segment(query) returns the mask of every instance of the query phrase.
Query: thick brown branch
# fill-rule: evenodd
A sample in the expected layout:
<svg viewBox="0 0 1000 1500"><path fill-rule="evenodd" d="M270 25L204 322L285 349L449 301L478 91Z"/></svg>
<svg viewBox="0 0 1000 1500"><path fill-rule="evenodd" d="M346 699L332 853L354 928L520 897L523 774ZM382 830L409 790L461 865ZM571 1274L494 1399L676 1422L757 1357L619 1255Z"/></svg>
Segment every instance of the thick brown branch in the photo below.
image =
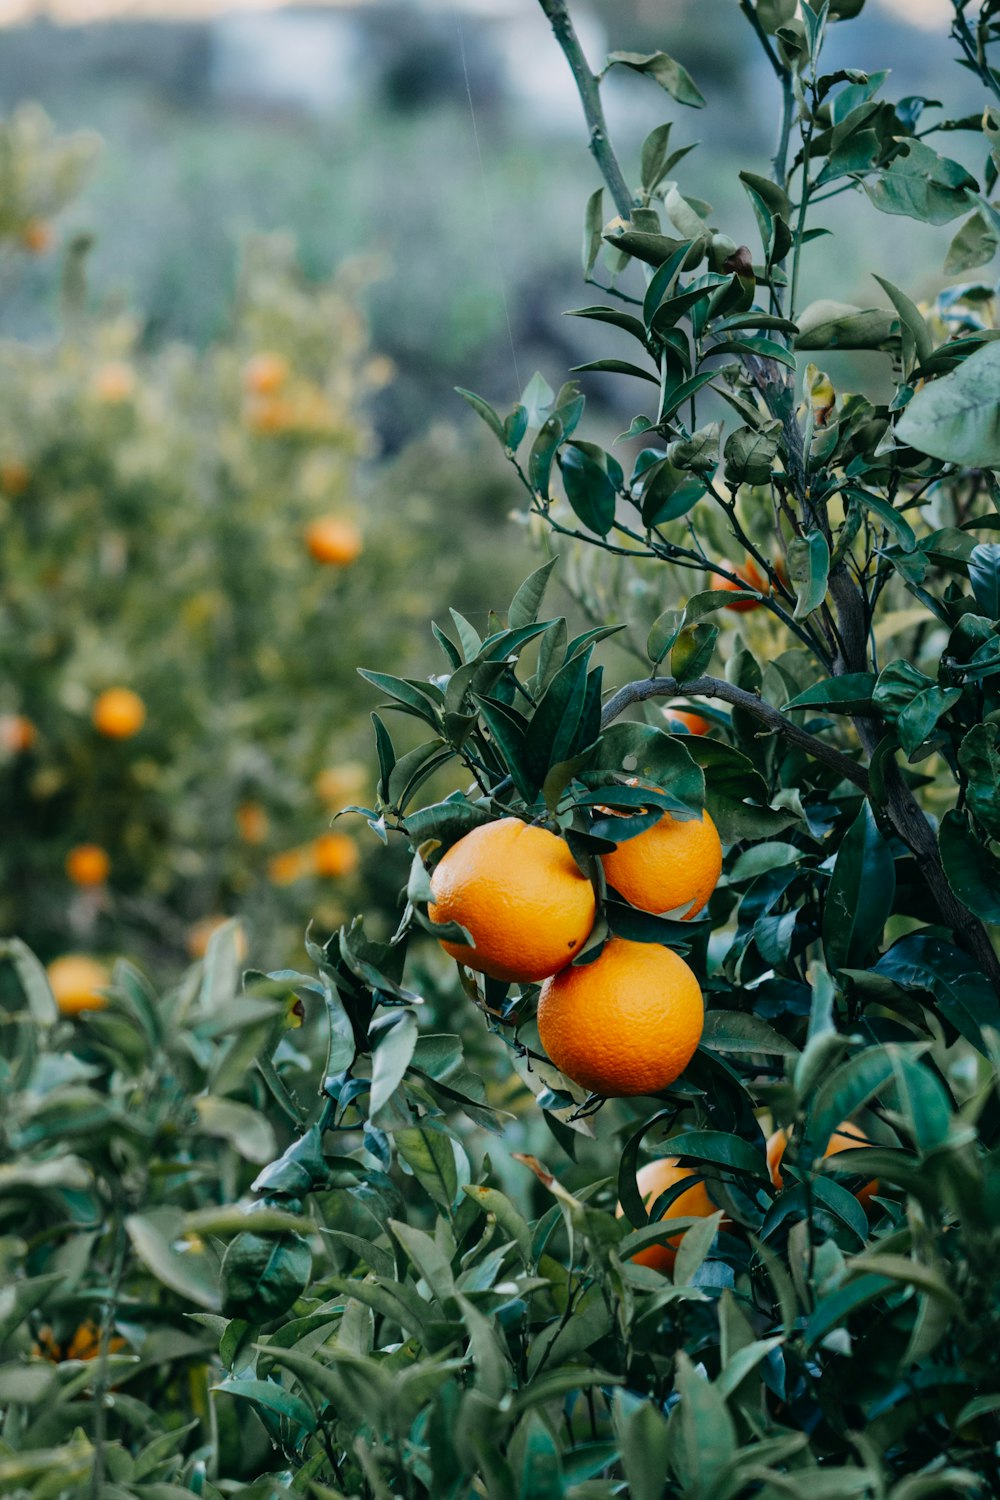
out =
<svg viewBox="0 0 1000 1500"><path fill-rule="evenodd" d="M600 169L620 215L626 219L630 218L633 206L633 195L624 176L609 136L597 79L587 61L564 0L539 0L540 7L548 19L572 72L582 104L589 133L591 151Z"/></svg>
<svg viewBox="0 0 1000 1500"><path fill-rule="evenodd" d="M622 687L606 704L601 721L606 726L631 705L657 696L710 697L717 698L745 711L770 729L827 766L867 794L869 783L867 770L848 756L802 728L784 715L781 711L757 696L722 679L703 677L682 683L671 677L657 677L632 682Z"/></svg>

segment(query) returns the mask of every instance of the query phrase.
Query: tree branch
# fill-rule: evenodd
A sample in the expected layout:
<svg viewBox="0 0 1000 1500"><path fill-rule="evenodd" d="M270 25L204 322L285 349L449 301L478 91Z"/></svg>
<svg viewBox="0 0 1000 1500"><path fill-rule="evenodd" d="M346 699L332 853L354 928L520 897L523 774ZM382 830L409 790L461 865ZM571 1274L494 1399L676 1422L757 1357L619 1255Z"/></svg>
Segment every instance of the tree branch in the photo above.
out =
<svg viewBox="0 0 1000 1500"><path fill-rule="evenodd" d="M627 220L631 217L634 201L609 136L597 79L587 61L564 0L539 0L540 5L568 62L578 89L589 133L591 151L600 169L620 215Z"/></svg>
<svg viewBox="0 0 1000 1500"><path fill-rule="evenodd" d="M722 679L703 677L683 683L672 677L652 677L625 684L607 703L602 714L602 726L609 724L631 705L657 696L714 697L744 710L770 729L830 768L867 794L870 785L867 770L848 756L823 740L803 729L779 710L759 697Z"/></svg>

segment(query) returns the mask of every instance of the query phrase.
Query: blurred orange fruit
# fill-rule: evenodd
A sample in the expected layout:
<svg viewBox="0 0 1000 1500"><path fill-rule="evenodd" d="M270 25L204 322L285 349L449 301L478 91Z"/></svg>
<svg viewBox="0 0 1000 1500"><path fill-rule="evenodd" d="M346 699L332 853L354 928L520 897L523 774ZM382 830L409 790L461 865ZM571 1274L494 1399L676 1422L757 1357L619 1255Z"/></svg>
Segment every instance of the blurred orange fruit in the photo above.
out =
<svg viewBox="0 0 1000 1500"><path fill-rule="evenodd" d="M649 1162L638 1171L636 1179L639 1192L648 1213L661 1195L676 1184L694 1176L691 1169L680 1166L675 1157L665 1157ZM661 1217L670 1219L684 1217L708 1217L717 1211L717 1206L710 1200L705 1183L699 1179L674 1199ZM680 1239L680 1234L665 1242L652 1245L630 1257L633 1262L666 1274L672 1272ZM616 1217L623 1217L624 1211L620 1203L616 1209ZM725 1228L729 1221L723 1218L719 1228Z"/></svg>
<svg viewBox="0 0 1000 1500"><path fill-rule="evenodd" d="M38 736L36 726L26 716L18 714L5 714L0 717L0 749L12 755L27 753L36 743Z"/></svg>
<svg viewBox="0 0 1000 1500"><path fill-rule="evenodd" d="M92 714L93 723L98 732L107 737L115 739L130 738L142 728L146 717L146 709L142 698L128 687L114 687L106 690L99 695L94 704Z"/></svg>
<svg viewBox="0 0 1000 1500"><path fill-rule="evenodd" d="M99 400L108 404L121 404L128 400L134 393L136 381L135 372L131 365L123 361L110 361L101 366L96 372L94 380L94 391Z"/></svg>
<svg viewBox="0 0 1000 1500"><path fill-rule="evenodd" d="M326 564L344 566L354 562L361 552L363 544L359 530L352 522L336 516L327 516L313 520L306 529L305 536L307 550L316 561Z"/></svg>
<svg viewBox="0 0 1000 1500"><path fill-rule="evenodd" d="M288 380L290 372L289 360L279 353L262 351L251 358L243 368L243 381L245 389L253 395L262 396L274 395L281 390Z"/></svg>
<svg viewBox="0 0 1000 1500"><path fill-rule="evenodd" d="M295 425L295 410L292 403L279 395L254 397L247 405L245 411L245 418L247 425L251 431L260 435L272 435L286 431Z"/></svg>
<svg viewBox="0 0 1000 1500"><path fill-rule="evenodd" d="M53 242L54 235L51 226L47 221L37 218L31 218L25 222L21 230L20 237L23 247L31 254L40 255L49 250Z"/></svg>
<svg viewBox="0 0 1000 1500"><path fill-rule="evenodd" d="M253 801L245 801L236 808L236 824L240 837L249 844L258 845L266 841L270 826L267 812L260 803Z"/></svg>
<svg viewBox="0 0 1000 1500"><path fill-rule="evenodd" d="M708 812L704 811L701 818L681 820L666 812L653 827L618 845L614 852L601 856L607 881L632 905L642 910L657 914L684 908L684 920L692 918L704 907L718 882L722 866L722 848L718 833Z"/></svg>
<svg viewBox="0 0 1000 1500"><path fill-rule="evenodd" d="M753 559L748 559L736 574L737 581L725 578L713 577L712 584L713 588L723 591L738 592L742 589L752 589L762 594L769 593L769 583ZM755 599L741 599L726 605L726 609L736 612L747 612L761 607L762 601Z"/></svg>
<svg viewBox="0 0 1000 1500"><path fill-rule="evenodd" d="M867 1138L862 1128L849 1121L844 1121L834 1131L823 1153L824 1159L842 1151L873 1146L874 1142ZM775 1131L769 1138L767 1144L767 1161L772 1182L779 1191L783 1186L783 1178L780 1167L789 1139L789 1132L782 1128ZM878 1180L872 1180L862 1187L855 1195L859 1203L867 1209L879 1188Z"/></svg>
<svg viewBox="0 0 1000 1500"><path fill-rule="evenodd" d="M89 843L76 846L68 852L65 862L66 873L72 882L82 887L92 887L104 884L110 873L110 859L105 850L96 844Z"/></svg>
<svg viewBox="0 0 1000 1500"><path fill-rule="evenodd" d="M593 887L577 865L565 841L546 830L509 817L475 828L447 850L430 877L434 898L427 911L432 923L457 922L471 934L473 946L442 939L443 949L467 967L506 982L536 982L558 972L583 947L593 927L596 905Z"/></svg>
<svg viewBox="0 0 1000 1500"><path fill-rule="evenodd" d="M187 949L190 956L197 960L204 958L211 938L230 918L223 914L210 914L194 923L189 930L187 940ZM241 924L235 931L235 949L238 958L243 961L247 954L247 942L245 932Z"/></svg>
<svg viewBox="0 0 1000 1500"><path fill-rule="evenodd" d="M30 483L31 475L27 465L22 460L10 459L0 465L0 487L7 495L15 497L24 493Z"/></svg>
<svg viewBox="0 0 1000 1500"><path fill-rule="evenodd" d="M268 876L273 884L282 886L291 884L313 871L314 867L311 849L296 848L275 855L268 863Z"/></svg>
<svg viewBox="0 0 1000 1500"><path fill-rule="evenodd" d="M356 870L360 861L359 851L353 839L345 833L334 831L318 836L312 845L315 872L322 877L337 878L351 874Z"/></svg>
<svg viewBox="0 0 1000 1500"><path fill-rule="evenodd" d="M368 772L366 767L359 762L347 762L339 766L326 768L317 775L313 783L313 788L318 800L332 811L340 811L344 804L361 795L367 780Z"/></svg>
<svg viewBox="0 0 1000 1500"><path fill-rule="evenodd" d="M689 734L699 736L707 734L710 730L711 726L710 722L702 716L690 711L671 708L664 711L670 721L674 721L684 727Z"/></svg>
<svg viewBox="0 0 1000 1500"><path fill-rule="evenodd" d="M45 1324L39 1329L37 1341L32 1350L36 1357L45 1358L57 1363L67 1360L90 1360L99 1356L101 1344L101 1330L93 1320L88 1319L76 1329L67 1345L60 1346L51 1327ZM121 1336L113 1335L108 1339L108 1351L114 1353L126 1349L126 1342Z"/></svg>
<svg viewBox="0 0 1000 1500"><path fill-rule="evenodd" d="M106 996L100 992L109 982L110 976L105 966L87 955L79 954L68 954L53 960L47 967L48 980L60 1012L65 1015L76 1015L85 1010L97 1010L105 1008L107 1001Z"/></svg>
<svg viewBox="0 0 1000 1500"><path fill-rule="evenodd" d="M626 1097L661 1092L678 1078L694 1054L702 1034L704 1019L702 992L693 971L676 953L661 946L614 937L607 942L599 957L590 963L564 968L542 985L537 1017L541 1044L556 1067L574 1082L602 1097Z"/></svg>

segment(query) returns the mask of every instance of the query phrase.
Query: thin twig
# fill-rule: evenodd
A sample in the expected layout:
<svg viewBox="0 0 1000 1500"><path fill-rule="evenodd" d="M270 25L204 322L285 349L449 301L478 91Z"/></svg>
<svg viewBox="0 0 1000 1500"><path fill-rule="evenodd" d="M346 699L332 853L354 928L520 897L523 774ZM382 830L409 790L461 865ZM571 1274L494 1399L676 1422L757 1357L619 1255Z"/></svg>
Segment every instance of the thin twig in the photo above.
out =
<svg viewBox="0 0 1000 1500"><path fill-rule="evenodd" d="M619 214L627 220L631 217L634 201L608 133L597 78L589 66L564 0L538 0L541 8L549 20L556 38L567 60L577 85L589 133L591 151L609 188Z"/></svg>
<svg viewBox="0 0 1000 1500"><path fill-rule="evenodd" d="M827 766L867 794L869 783L867 770L848 756L802 728L779 710L759 697L722 679L703 677L684 682L670 677L655 677L631 682L619 689L607 703L602 714L602 726L608 725L630 706L653 697L706 697L717 698L746 711L770 729Z"/></svg>

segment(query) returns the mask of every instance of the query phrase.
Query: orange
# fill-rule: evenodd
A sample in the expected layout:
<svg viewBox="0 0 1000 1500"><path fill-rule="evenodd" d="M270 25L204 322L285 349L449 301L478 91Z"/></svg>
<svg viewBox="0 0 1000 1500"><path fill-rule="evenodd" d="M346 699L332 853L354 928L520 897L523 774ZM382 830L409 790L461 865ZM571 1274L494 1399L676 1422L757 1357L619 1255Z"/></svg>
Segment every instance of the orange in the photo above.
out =
<svg viewBox="0 0 1000 1500"><path fill-rule="evenodd" d="M601 857L608 882L632 905L642 910L657 914L685 907L684 920L691 919L705 906L718 881L722 866L722 847L715 825L706 810L700 818L681 820L666 812L657 824L617 846L613 853Z"/></svg>
<svg viewBox="0 0 1000 1500"><path fill-rule="evenodd" d="M268 876L273 884L282 886L291 884L312 871L313 867L312 854L310 849L295 848L275 855L268 863Z"/></svg>
<svg viewBox="0 0 1000 1500"><path fill-rule="evenodd" d="M670 708L664 711L669 721L678 723L686 729L689 734L699 736L707 734L711 727L710 722L701 715L689 711Z"/></svg>
<svg viewBox="0 0 1000 1500"><path fill-rule="evenodd" d="M141 729L145 721L146 711L144 702L133 690L123 687L112 687L99 694L93 706L92 717L95 728L104 736L115 739L123 739L131 737Z"/></svg>
<svg viewBox="0 0 1000 1500"><path fill-rule="evenodd" d="M94 381L94 391L99 400L108 404L122 404L131 397L135 388L135 372L129 364L123 361L111 361L101 366L96 373Z"/></svg>
<svg viewBox="0 0 1000 1500"><path fill-rule="evenodd" d="M266 811L258 802L246 801L237 806L235 817L238 831L242 839L249 844L260 845L267 839L269 828L269 819Z"/></svg>
<svg viewBox="0 0 1000 1500"><path fill-rule="evenodd" d="M15 497L24 493L30 483L31 475L27 466L23 461L16 459L10 459L0 465L0 487L7 495Z"/></svg>
<svg viewBox="0 0 1000 1500"><path fill-rule="evenodd" d="M677 1183L694 1175L691 1169L679 1166L676 1158L666 1157L649 1162L637 1172L637 1185L647 1211L662 1194ZM710 1200L704 1181L697 1180L670 1204L662 1218L697 1217L708 1217L717 1211L717 1206ZM652 1245L631 1257L633 1263L643 1265L665 1274L672 1272L680 1239L678 1235L665 1242ZM616 1217L623 1217L624 1211L620 1203L616 1209ZM729 1221L724 1219L719 1226L725 1228Z"/></svg>
<svg viewBox="0 0 1000 1500"><path fill-rule="evenodd" d="M294 425L295 415L293 404L285 398L277 395L271 395L254 398L247 406L245 414L246 423L252 432L262 435L271 435L286 431Z"/></svg>
<svg viewBox="0 0 1000 1500"><path fill-rule="evenodd" d="M243 372L244 388L255 396L271 396L280 391L289 378L290 368L288 360L279 353L264 351L252 357L245 366Z"/></svg>
<svg viewBox="0 0 1000 1500"><path fill-rule="evenodd" d="M874 1145L867 1137L861 1127L846 1121L840 1124L831 1136L823 1155L824 1159L842 1151ZM769 1138L767 1144L767 1161L772 1182L779 1191L783 1186L783 1178L780 1167L788 1142L788 1132L784 1129L778 1129ZM878 1180L872 1180L855 1193L859 1203L867 1209L879 1188Z"/></svg>
<svg viewBox="0 0 1000 1500"><path fill-rule="evenodd" d="M53 232L51 227L45 220L33 218L26 221L21 230L20 236L23 247L30 253L36 255L44 254L51 246L53 241Z"/></svg>
<svg viewBox="0 0 1000 1500"><path fill-rule="evenodd" d="M345 566L355 561L362 551L362 539L357 527L350 521L334 516L317 518L306 529L305 538L307 550L316 561L326 564Z"/></svg>
<svg viewBox="0 0 1000 1500"><path fill-rule="evenodd" d="M718 590L736 592L743 588L749 588L766 595L769 591L769 583L753 560L749 558L744 566L736 573L737 582L722 577L712 577L712 587ZM736 612L747 612L759 608L762 601L754 599L743 599L727 604L724 608Z"/></svg>
<svg viewBox="0 0 1000 1500"><path fill-rule="evenodd" d="M27 753L37 742L37 729L31 720L20 714L0 715L0 749L12 755Z"/></svg>
<svg viewBox="0 0 1000 1500"><path fill-rule="evenodd" d="M360 857L355 841L343 832L332 831L319 836L312 845L315 872L322 877L336 878L350 875L358 866Z"/></svg>
<svg viewBox="0 0 1000 1500"><path fill-rule="evenodd" d="M67 875L73 883L83 887L99 886L105 883L110 873L110 860L105 850L96 844L83 844L73 847L66 856L65 867Z"/></svg>
<svg viewBox="0 0 1000 1500"><path fill-rule="evenodd" d="M457 922L471 934L474 946L442 940L444 950L467 967L506 982L536 982L549 977L568 964L590 935L597 911L593 887L577 865L566 843L553 833L511 817L477 827L454 844L439 861L430 878L435 900L427 908L431 920L440 924Z"/></svg>
<svg viewBox="0 0 1000 1500"><path fill-rule="evenodd" d="M698 980L683 959L667 948L614 937L594 962L565 968L542 986L538 1009L539 1036L546 1053L563 1074L591 1092L608 1098L660 1093L679 1077L697 1048L703 1029L703 1000Z"/></svg>
<svg viewBox="0 0 1000 1500"><path fill-rule="evenodd" d="M45 1358L57 1363L71 1359L84 1361L96 1358L100 1354L101 1332L94 1320L88 1319L76 1329L67 1345L60 1346L51 1327L44 1324L39 1330L38 1339L32 1350L36 1357ZM108 1353L119 1352L127 1346L125 1340L119 1336L111 1336L108 1341Z"/></svg>
<svg viewBox="0 0 1000 1500"><path fill-rule="evenodd" d="M84 954L68 954L54 960L47 968L48 979L60 1012L65 1015L76 1015L85 1010L97 1010L105 1008L107 1001L101 989L109 983L110 976L105 966Z"/></svg>
<svg viewBox="0 0 1000 1500"><path fill-rule="evenodd" d="M359 762L347 762L339 766L326 768L317 775L313 783L313 788L318 799L332 811L340 811L343 804L361 796L367 781L367 768Z"/></svg>

